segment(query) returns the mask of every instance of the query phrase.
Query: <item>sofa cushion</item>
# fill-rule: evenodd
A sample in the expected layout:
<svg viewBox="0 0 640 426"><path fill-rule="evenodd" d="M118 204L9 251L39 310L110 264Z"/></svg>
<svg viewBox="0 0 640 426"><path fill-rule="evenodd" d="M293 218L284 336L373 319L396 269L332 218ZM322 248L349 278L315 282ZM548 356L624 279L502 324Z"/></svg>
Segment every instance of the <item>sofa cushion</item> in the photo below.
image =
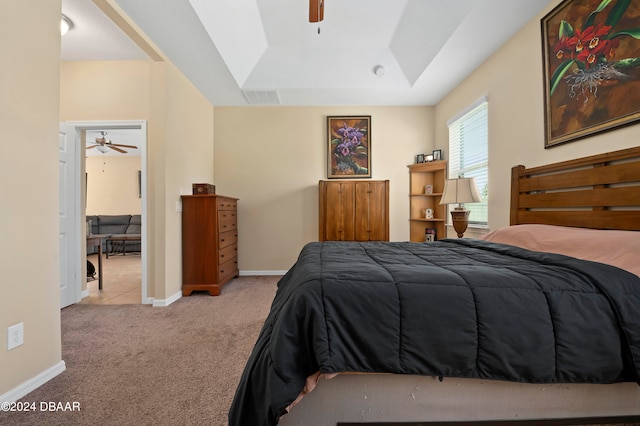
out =
<svg viewBox="0 0 640 426"><path fill-rule="evenodd" d="M98 221L99 219L99 234L122 234L126 232L126 230L130 223L131 215L100 215Z"/></svg>
<svg viewBox="0 0 640 426"><path fill-rule="evenodd" d="M128 226L126 230L126 234L141 234L141 215L132 215L129 226Z"/></svg>

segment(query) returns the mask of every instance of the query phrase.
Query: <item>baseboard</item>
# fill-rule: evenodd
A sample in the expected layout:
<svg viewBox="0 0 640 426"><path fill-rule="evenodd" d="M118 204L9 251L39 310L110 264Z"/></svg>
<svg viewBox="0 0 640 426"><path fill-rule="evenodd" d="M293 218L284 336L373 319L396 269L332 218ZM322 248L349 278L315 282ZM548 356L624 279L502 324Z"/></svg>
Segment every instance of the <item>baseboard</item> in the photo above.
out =
<svg viewBox="0 0 640 426"><path fill-rule="evenodd" d="M166 299L156 299L154 298L152 305L154 307L165 307L178 300L182 297L182 290L178 291L178 292Z"/></svg>
<svg viewBox="0 0 640 426"><path fill-rule="evenodd" d="M257 270L253 271L240 271L239 274L241 276L280 276L286 274L287 271L269 270ZM180 291L166 299L153 299L152 304L153 307L165 307L178 300L182 297L182 291Z"/></svg>
<svg viewBox="0 0 640 426"><path fill-rule="evenodd" d="M239 273L240 276L274 276L285 275L287 271L285 270L241 270Z"/></svg>
<svg viewBox="0 0 640 426"><path fill-rule="evenodd" d="M11 402L15 402L63 372L66 368L65 362L61 360L53 366L30 379L13 389L0 396L0 403Z"/></svg>
<svg viewBox="0 0 640 426"><path fill-rule="evenodd" d="M88 289L81 291L81 299L83 299L89 296L90 294L89 290Z"/></svg>

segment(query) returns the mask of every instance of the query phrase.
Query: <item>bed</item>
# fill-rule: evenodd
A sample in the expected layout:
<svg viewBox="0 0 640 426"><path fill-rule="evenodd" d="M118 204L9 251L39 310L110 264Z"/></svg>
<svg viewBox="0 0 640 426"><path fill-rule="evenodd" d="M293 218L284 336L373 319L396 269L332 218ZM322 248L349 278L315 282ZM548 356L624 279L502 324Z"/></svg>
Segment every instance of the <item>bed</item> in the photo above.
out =
<svg viewBox="0 0 640 426"><path fill-rule="evenodd" d="M481 240L459 239L425 243L390 243L313 242L304 247L296 263L280 281L272 307L241 378L229 414L229 425L362 424L378 422L457 422L538 419L565 419L565 424L583 417L640 421L640 264L640 147L534 168L512 168L511 226L491 233Z"/></svg>

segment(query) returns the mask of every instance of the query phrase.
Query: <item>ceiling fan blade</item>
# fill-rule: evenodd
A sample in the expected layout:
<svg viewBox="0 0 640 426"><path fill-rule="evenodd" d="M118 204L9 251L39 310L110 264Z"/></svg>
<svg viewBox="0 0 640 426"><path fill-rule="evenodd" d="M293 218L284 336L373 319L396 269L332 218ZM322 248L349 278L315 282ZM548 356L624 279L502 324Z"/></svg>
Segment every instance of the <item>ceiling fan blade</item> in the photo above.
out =
<svg viewBox="0 0 640 426"><path fill-rule="evenodd" d="M101 144L101 145L106 143L106 139L104 137L102 138L96 138L96 143Z"/></svg>
<svg viewBox="0 0 640 426"><path fill-rule="evenodd" d="M137 148L136 146L120 144L116 144L110 143L112 144L107 144L112 147L114 146L118 147L122 147L134 149L138 149Z"/></svg>
<svg viewBox="0 0 640 426"><path fill-rule="evenodd" d="M309 0L309 22L314 23L321 22L324 18L324 0Z"/></svg>
<svg viewBox="0 0 640 426"><path fill-rule="evenodd" d="M125 153L126 155L127 151L124 150L112 145L113 144L108 144L107 146L116 151L120 152L121 153Z"/></svg>

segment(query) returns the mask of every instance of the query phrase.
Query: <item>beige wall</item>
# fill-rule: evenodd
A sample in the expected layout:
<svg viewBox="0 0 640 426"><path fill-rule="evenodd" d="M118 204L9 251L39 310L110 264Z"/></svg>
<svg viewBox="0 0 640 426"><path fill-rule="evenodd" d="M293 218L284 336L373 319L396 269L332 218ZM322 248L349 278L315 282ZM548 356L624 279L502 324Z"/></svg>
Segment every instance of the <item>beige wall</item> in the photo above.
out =
<svg viewBox="0 0 640 426"><path fill-rule="evenodd" d="M239 265L241 272L285 270L290 268L304 244L318 239L318 181L327 177L327 149L326 116L353 115L371 115L372 179L390 181L390 240L395 241L409 240L408 164L414 163L415 154L433 151L433 107L215 107L215 181L217 193L239 198Z"/></svg>
<svg viewBox="0 0 640 426"><path fill-rule="evenodd" d="M4 242L0 247L0 396L49 369L61 364L58 219L58 167L59 57L60 47L59 28L61 0L42 1L35 7L32 2L10 0L0 2L0 16L12 17L0 27L0 53L3 65L0 69L0 123L3 153L0 157L0 233ZM20 322L24 322L24 344L7 352L7 327Z"/></svg>
<svg viewBox="0 0 640 426"><path fill-rule="evenodd" d="M148 136L148 239L150 251L148 259L149 295L157 301L179 294L181 267L180 213L175 210L180 194L191 192L191 182L213 181L213 107L171 63L144 61L83 62L60 63L59 25L61 0L39 2L37 14L33 15L32 2L12 1L0 3L0 11L3 16L20 16L29 18L12 20L0 28L0 47L3 63L12 65L0 68L3 95L0 99L0 129L11 155L0 156L0 177L3 181L0 229L7 242L0 250L0 330L19 322L24 322L25 344L11 351L0 345L0 395L9 398L16 389L50 369L60 369L61 361L58 231L58 125L59 121L146 120ZM86 170L82 161L81 179Z"/></svg>
<svg viewBox="0 0 640 426"><path fill-rule="evenodd" d="M90 156L85 159L86 168L87 194L86 215L100 215L141 214L141 200L138 196L138 173L141 169L141 156Z"/></svg>
<svg viewBox="0 0 640 426"><path fill-rule="evenodd" d="M149 296L159 300L165 300L179 292L181 284L181 217L175 206L180 194L191 193L191 183L198 181L212 181L213 175L213 108L183 75L170 63L146 61L85 61L81 62L64 62L61 66L61 119L67 122L112 120L110 121L147 120L147 156L148 192L147 200L148 258L147 276Z"/></svg>
<svg viewBox="0 0 640 426"><path fill-rule="evenodd" d="M165 232L165 240L156 246L156 261L164 263L164 299L181 293L182 277L181 212L179 211L180 195L192 194L192 182L213 182L214 120L213 107L174 66L169 66L167 72L163 93L166 97L165 102L164 120L165 144L161 159L156 159L163 167L164 173L160 174L160 169L154 171L154 179L156 185L162 179L163 185L163 200L157 199L151 209L156 212L160 211L164 214ZM163 250L163 257L158 251Z"/></svg>
<svg viewBox="0 0 640 426"><path fill-rule="evenodd" d="M492 229L509 225L510 170L512 166L521 164L529 167L637 146L639 130L638 125L622 128L544 150L542 58L540 32L540 19L560 1L551 5L532 20L516 35L460 85L443 99L436 107L434 132L437 146L447 151L448 137L447 121L483 95L488 96L489 106L489 224Z"/></svg>

